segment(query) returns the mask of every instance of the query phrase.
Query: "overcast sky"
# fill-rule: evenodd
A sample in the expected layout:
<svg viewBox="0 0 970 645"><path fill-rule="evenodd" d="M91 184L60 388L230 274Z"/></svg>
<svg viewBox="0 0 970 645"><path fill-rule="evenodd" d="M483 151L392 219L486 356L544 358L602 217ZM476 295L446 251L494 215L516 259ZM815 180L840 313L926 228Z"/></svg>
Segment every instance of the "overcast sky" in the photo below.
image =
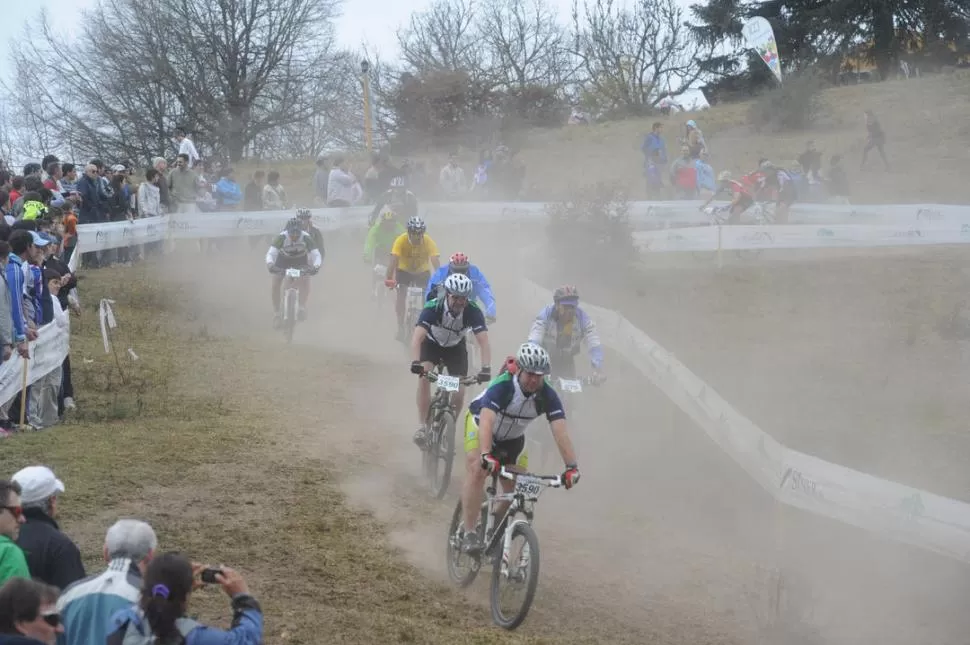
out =
<svg viewBox="0 0 970 645"><path fill-rule="evenodd" d="M391 59L396 54L395 33L398 27L407 22L412 11L424 9L430 0L344 0L338 24L337 34L339 46L355 48L366 42L369 49ZM46 7L55 27L69 36L74 35L80 11L94 6L97 0L2 0L7 47L0 57L0 74L7 78L10 72L9 57L9 47L15 47L20 37L23 23L29 18L33 19L42 7ZM564 18L568 18L573 0L549 0L550 4L556 6ZM676 0L686 10L689 5L702 0Z"/></svg>

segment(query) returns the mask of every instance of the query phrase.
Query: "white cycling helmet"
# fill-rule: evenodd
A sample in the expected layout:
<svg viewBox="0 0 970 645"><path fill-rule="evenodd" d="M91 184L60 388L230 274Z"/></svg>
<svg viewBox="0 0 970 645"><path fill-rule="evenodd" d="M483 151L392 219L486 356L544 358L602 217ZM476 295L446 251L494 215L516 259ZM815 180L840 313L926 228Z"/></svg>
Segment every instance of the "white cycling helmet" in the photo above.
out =
<svg viewBox="0 0 970 645"><path fill-rule="evenodd" d="M426 230L426 225L422 218L416 216L412 216L407 223L407 231L410 233L424 233Z"/></svg>
<svg viewBox="0 0 970 645"><path fill-rule="evenodd" d="M473 285L471 280L464 274L455 273L448 276L444 282L444 287L447 294L463 297L471 297L473 290Z"/></svg>
<svg viewBox="0 0 970 645"><path fill-rule="evenodd" d="M519 347L516 356L516 363L519 369L529 372L539 374L548 374L550 367L550 358L546 350L538 344L531 342L526 342Z"/></svg>

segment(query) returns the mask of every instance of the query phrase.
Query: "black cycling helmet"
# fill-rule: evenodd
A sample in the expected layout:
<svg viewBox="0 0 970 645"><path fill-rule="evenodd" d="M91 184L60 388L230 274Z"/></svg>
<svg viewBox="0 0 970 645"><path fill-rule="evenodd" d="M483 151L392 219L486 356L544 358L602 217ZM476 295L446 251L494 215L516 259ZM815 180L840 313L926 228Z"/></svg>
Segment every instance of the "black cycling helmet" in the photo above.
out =
<svg viewBox="0 0 970 645"><path fill-rule="evenodd" d="M296 218L299 220L309 220L313 217L310 209L306 208L299 208L296 213Z"/></svg>
<svg viewBox="0 0 970 645"><path fill-rule="evenodd" d="M287 221L285 229L287 234L294 234L298 233L303 232L302 225L298 218L293 218Z"/></svg>

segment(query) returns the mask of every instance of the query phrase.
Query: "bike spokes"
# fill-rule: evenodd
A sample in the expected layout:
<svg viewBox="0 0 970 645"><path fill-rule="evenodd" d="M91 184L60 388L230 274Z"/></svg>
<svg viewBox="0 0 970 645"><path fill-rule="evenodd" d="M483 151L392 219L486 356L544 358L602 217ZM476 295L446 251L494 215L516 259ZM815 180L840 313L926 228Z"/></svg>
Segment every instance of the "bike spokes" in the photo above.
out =
<svg viewBox="0 0 970 645"><path fill-rule="evenodd" d="M538 539L530 524L521 523L513 526L509 548L498 557L493 568L491 587L491 608L494 622L505 629L514 629L522 623L530 610L538 583L539 569L539 546Z"/></svg>

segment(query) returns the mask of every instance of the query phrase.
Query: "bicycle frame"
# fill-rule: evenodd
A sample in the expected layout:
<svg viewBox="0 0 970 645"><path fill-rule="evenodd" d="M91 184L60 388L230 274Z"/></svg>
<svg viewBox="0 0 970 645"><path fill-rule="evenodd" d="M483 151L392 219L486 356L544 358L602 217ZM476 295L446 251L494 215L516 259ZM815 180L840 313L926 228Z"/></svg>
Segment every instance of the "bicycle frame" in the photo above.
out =
<svg viewBox="0 0 970 645"><path fill-rule="evenodd" d="M561 475L538 475L503 466L498 473L493 474L486 489L486 497L482 504L482 511L486 517L484 529L485 542L484 552L491 550L498 540L498 534L490 535L494 528L506 522L502 537L502 552L501 565L503 574L507 574L510 547L514 527L520 524L531 524L534 517L534 507L543 489L547 487L558 488L562 486ZM512 493L496 493L499 478L516 482ZM493 523L494 517L493 509L501 502L511 502L497 525ZM526 518L512 519L515 515L521 513Z"/></svg>
<svg viewBox="0 0 970 645"><path fill-rule="evenodd" d="M289 313L288 300L291 297L298 299L294 304L298 306L300 283L304 275L302 269L292 268L285 270L283 278L281 294L282 294L282 310L284 320L289 320L290 311ZM292 315L295 315L295 307Z"/></svg>

